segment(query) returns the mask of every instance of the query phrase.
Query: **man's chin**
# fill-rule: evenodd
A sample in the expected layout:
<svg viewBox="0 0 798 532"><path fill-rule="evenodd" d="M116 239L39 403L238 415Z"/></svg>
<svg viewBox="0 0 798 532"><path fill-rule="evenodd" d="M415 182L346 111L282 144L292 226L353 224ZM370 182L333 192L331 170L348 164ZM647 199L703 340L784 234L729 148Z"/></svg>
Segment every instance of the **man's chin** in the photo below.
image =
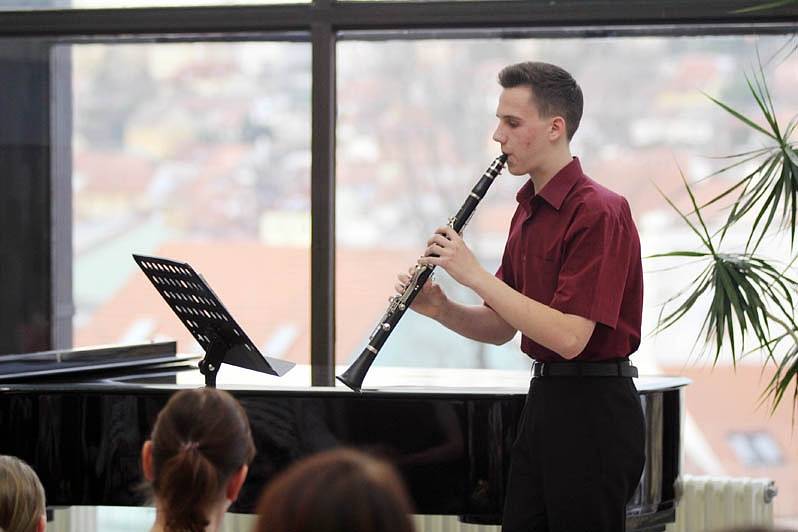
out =
<svg viewBox="0 0 798 532"><path fill-rule="evenodd" d="M525 172L521 169L520 168L513 165L508 164L506 168L509 174L513 175L514 176L520 176L525 174L527 172Z"/></svg>

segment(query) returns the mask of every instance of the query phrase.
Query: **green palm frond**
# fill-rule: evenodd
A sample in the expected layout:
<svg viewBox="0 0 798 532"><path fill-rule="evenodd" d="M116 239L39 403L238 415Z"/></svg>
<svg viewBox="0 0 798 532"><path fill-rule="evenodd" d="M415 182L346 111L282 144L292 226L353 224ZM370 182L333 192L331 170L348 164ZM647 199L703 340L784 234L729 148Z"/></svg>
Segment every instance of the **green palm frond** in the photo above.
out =
<svg viewBox="0 0 798 532"><path fill-rule="evenodd" d="M696 302L711 286L711 272L707 267L701 274L686 287L674 296L670 298L661 306L657 326L653 332L656 334L676 324L685 314L691 310ZM685 296L688 292L689 294L676 310L663 317L666 307Z"/></svg>
<svg viewBox="0 0 798 532"><path fill-rule="evenodd" d="M780 321L795 326L793 321L794 295L798 289L798 283L763 259L749 253L720 253L715 249L691 188L682 174L683 182L691 202L698 224L694 223L668 198L660 191L670 205L699 237L706 251L685 250L659 254L649 257L704 257L709 260L703 271L678 294L667 300L661 308L656 333L674 325L691 310L702 295L711 293L712 301L699 333L705 348L714 347L714 359L716 363L724 344L730 347L733 364L742 355L747 336L753 335L757 345L766 349L772 359L770 319L778 314ZM664 309L683 299L677 308L666 314Z"/></svg>
<svg viewBox="0 0 798 532"><path fill-rule="evenodd" d="M765 146L721 158L727 161L723 167L704 179L745 168L742 176L716 196L700 206L680 168L681 177L693 208L684 213L658 188L659 192L700 240L700 249L674 251L653 255L648 258L681 258L705 262L703 270L675 295L662 304L654 333L667 329L686 317L705 298L711 299L695 344L714 354L716 364L724 346L728 346L735 366L738 359L754 352L767 354L767 363L773 363L776 370L762 395L762 400L770 399L773 411L784 398L792 398L794 425L798 398L798 327L796 323L796 305L798 301L798 283L789 276L798 257L795 253L796 224L798 216L798 149L791 139L798 129L798 116L793 117L784 127L779 123L761 61L758 56L759 68L744 79L759 115L756 120L705 93L711 101L752 131L763 136ZM757 255L757 251L771 228L789 231L793 259L784 267L777 270L771 263ZM751 226L743 253L720 253L725 236L745 216L750 216ZM723 225L712 235L705 224L702 209L722 201L729 204L729 213ZM777 8L798 0L768 2L739 12ZM798 51L798 39L792 38L770 61L787 49L789 55Z"/></svg>
<svg viewBox="0 0 798 532"><path fill-rule="evenodd" d="M796 222L798 211L798 156L795 145L790 142L791 135L795 132L798 122L795 118L788 123L787 127L782 129L777 119L774 105L765 78L764 71L760 60L759 70L746 78L747 86L766 124L762 126L755 121L715 98L707 95L710 100L753 130L763 134L769 144L766 148L737 154L728 157L737 161L716 173L722 173L754 160L763 159L754 169L745 175L725 191L703 205L704 207L720 200L735 192L738 194L721 233L721 241L729 228L752 210L755 218L745 249L754 253L775 221L781 220L782 228L789 228L791 247L795 244Z"/></svg>
<svg viewBox="0 0 798 532"><path fill-rule="evenodd" d="M771 405L771 412L775 411L778 406L785 397L791 386L793 387L792 398L792 402L793 426L795 422L796 407L798 407L798 329L794 329L785 333L773 341L774 346L784 340L791 341L788 350L780 362L776 363L776 371L763 392L761 397L761 401L766 401L769 397Z"/></svg>
<svg viewBox="0 0 798 532"><path fill-rule="evenodd" d="M713 299L701 332L705 336L704 343L708 346L714 342L714 359L716 363L723 345L729 344L733 363L742 355L747 335L753 334L757 345L766 349L770 358L774 357L770 346L771 332L769 322L775 311L787 321L792 322L793 294L798 286L794 281L788 278L776 279L778 272L765 261L754 256L745 254L717 254L709 268L713 292ZM735 342L739 336L740 343Z"/></svg>
<svg viewBox="0 0 798 532"><path fill-rule="evenodd" d="M682 219L699 238L704 246L707 248L709 253L714 254L714 248L712 244L712 238L706 225L694 195L681 168L679 168L680 176L683 184L691 201L693 208L690 214L695 214L701 229L691 222L687 214L683 213L667 195L654 183L654 185L658 192L672 208L677 212ZM678 253L688 255L683 256L697 256L695 255L689 255L690 252L683 251Z"/></svg>

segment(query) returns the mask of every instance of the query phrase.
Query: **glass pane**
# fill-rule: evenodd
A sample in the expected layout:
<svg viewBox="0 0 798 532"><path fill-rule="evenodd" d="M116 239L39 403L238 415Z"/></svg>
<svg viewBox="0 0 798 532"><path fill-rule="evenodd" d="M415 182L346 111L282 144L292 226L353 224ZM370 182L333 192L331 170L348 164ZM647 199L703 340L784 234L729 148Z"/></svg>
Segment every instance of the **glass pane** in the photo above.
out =
<svg viewBox="0 0 798 532"><path fill-rule="evenodd" d="M504 65L525 60L549 61L567 68L581 84L586 98L585 114L571 146L588 175L628 198L641 236L643 256L681 249L699 249L697 240L655 189L655 183L684 209L689 207L679 170L694 184L699 202L708 200L745 175L745 168L707 180L702 179L730 162L716 157L758 149L768 140L711 102L702 92L716 97L765 124L742 75L756 65L756 52L762 57L773 100L783 129L798 112L798 61L794 38L726 36L681 38L649 37L592 39L458 40L371 42L343 41L338 45L337 244L337 360L345 367L366 345L368 335L387 308L397 273L415 262L431 233L457 211L474 182L499 150L491 138L499 88L495 76ZM763 469L737 459L727 435L757 429L771 434L778 448L794 448L792 394L788 389L781 407L774 413L760 403L760 395L775 372L774 364L765 366L758 352L733 365L726 351L713 368L711 357L698 358L697 339L709 300L667 332L652 336L662 303L679 292L700 272L698 264L672 269L676 261L644 259L645 295L642 345L632 359L643 375L684 375L693 381L686 389L682 474L769 477L781 487L773 509L777 522L789 523L796 516L794 470L789 461ZM385 344L364 382L365 387L422 385L431 382L451 386L464 373L483 386L502 386L511 372L501 370L528 366L516 340L500 348L468 341L409 310ZM496 270L522 179L505 173L494 183L463 234L488 272ZM449 296L463 303L480 304L479 298L455 284L439 270L435 273ZM794 255L785 236L769 239L762 254L783 262ZM745 226L725 238L723 252L740 251L747 235ZM717 230L728 210L707 210L710 231ZM491 368L470 372L458 368ZM430 367L452 368L433 372Z"/></svg>
<svg viewBox="0 0 798 532"><path fill-rule="evenodd" d="M222 6L285 4L310 3L311 0L9 0L0 3L0 11L31 10L66 9L72 8L79 9L137 8L160 7Z"/></svg>
<svg viewBox="0 0 798 532"><path fill-rule="evenodd" d="M681 188L680 168L694 182L724 165L725 161L710 158L757 148L755 135L701 93L718 97L752 116L758 116L755 101L748 95L742 72L756 62L755 50L768 59L788 42L788 37L718 37L633 37L589 39L463 40L363 42L345 40L338 45L337 273L338 313L337 360L350 362L365 346L367 336L387 307L397 273L413 264L433 231L455 213L480 175L500 150L492 138L499 87L495 77L504 65L523 60L542 60L563 66L573 74L585 92L585 114L571 147L590 176L629 199L644 245L643 255L695 245L689 230L656 191L652 181L685 207L686 195ZM383 347L376 366L524 368L528 363L515 341L500 347L471 342L410 311ZM495 271L501 256L517 190L524 181L506 173L499 178L476 211L464 235L487 270ZM702 320L695 320L644 342L637 359L651 356L662 365L679 363L690 354ZM659 270L668 264L647 261L645 334L653 330L659 307L691 273ZM796 57L782 53L766 67L775 100L786 121L798 110L798 94L794 89ZM438 270L436 275L450 298L476 305L482 301ZM725 176L697 189L699 196L707 199L732 182ZM771 250L780 259L789 257L788 239L781 239ZM723 212L716 209L710 223L720 223Z"/></svg>
<svg viewBox="0 0 798 532"><path fill-rule="evenodd" d="M192 43L63 45L72 63L73 159L74 345L130 343L155 339L178 339L178 352L198 352L200 348L132 260L131 253L160 256L191 264L201 274L263 354L308 364L309 360L310 122L310 49L307 44L262 42L196 42Z"/></svg>

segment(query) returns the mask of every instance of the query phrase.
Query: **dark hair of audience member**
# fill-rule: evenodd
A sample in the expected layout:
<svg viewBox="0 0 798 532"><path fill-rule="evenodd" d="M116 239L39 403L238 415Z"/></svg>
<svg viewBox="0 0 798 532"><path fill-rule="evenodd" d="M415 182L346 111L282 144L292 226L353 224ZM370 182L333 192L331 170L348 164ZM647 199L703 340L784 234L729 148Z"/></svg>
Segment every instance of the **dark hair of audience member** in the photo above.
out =
<svg viewBox="0 0 798 532"><path fill-rule="evenodd" d="M351 449L337 449L316 454L299 461L277 476L267 487L260 499L258 507L258 521L253 532L413 532L412 507L403 483L393 466L381 460Z"/></svg>
<svg viewBox="0 0 798 532"><path fill-rule="evenodd" d="M157 417L150 440L143 445L142 458L144 473L152 489L158 514L157 519L167 531L204 531L216 514L222 514L237 496L246 477L248 467L255 455L255 448L247 415L236 399L226 392L211 387L181 391L173 395Z"/></svg>
<svg viewBox="0 0 798 532"><path fill-rule="evenodd" d="M40 532L44 530L46 525L45 510L45 495L43 487L38 477L32 468L22 460L12 456L0 455L0 529L10 532Z"/></svg>

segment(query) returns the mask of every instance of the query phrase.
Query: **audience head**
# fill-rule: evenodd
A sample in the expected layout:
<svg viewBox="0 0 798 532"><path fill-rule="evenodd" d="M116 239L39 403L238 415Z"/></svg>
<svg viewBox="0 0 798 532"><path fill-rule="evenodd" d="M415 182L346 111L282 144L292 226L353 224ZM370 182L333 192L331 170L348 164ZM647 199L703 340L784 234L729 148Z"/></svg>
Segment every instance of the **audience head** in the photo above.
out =
<svg viewBox="0 0 798 532"><path fill-rule="evenodd" d="M6 532L43 532L46 526L45 507L45 494L42 485L33 469L20 459L10 456L0 455L0 528Z"/></svg>
<svg viewBox="0 0 798 532"><path fill-rule="evenodd" d="M254 532L413 532L412 508L402 481L393 467L387 463L357 451L346 449L338 449L310 456L292 465L270 483L261 497L258 508L259 517Z"/></svg>
<svg viewBox="0 0 798 532"><path fill-rule="evenodd" d="M247 416L240 404L229 393L212 388L183 390L173 395L157 417L150 440L145 442L142 452L142 463L145 477L151 486L158 514L157 521L166 531L203 531L213 522L216 527L229 506L237 497L246 477L248 466L256 453Z"/></svg>

